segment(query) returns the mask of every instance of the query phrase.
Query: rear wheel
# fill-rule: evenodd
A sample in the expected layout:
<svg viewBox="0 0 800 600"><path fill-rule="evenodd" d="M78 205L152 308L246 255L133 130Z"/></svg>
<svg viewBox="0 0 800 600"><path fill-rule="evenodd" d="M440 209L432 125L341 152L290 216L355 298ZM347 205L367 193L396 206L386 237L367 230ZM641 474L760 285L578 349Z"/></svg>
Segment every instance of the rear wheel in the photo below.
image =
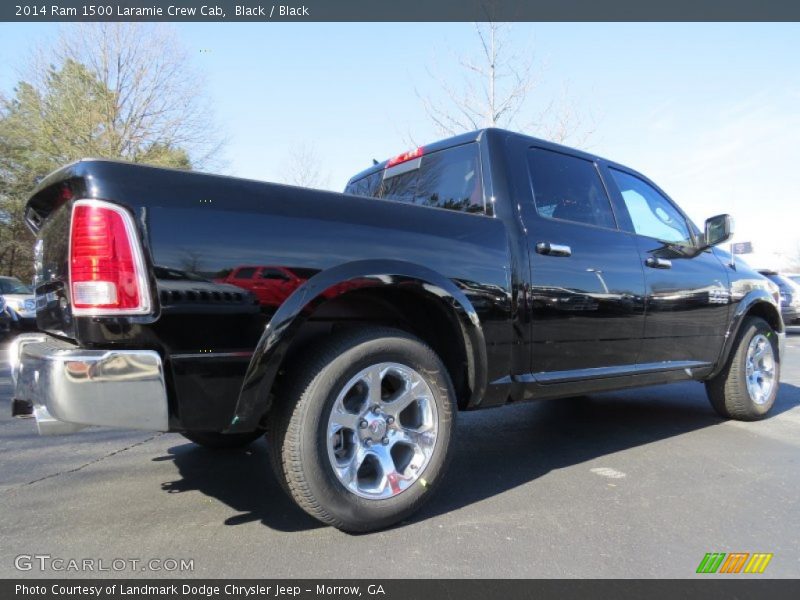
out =
<svg viewBox="0 0 800 600"><path fill-rule="evenodd" d="M339 334L302 361L303 367L291 377L291 387L284 396L285 402L270 421L269 437L274 468L290 494L300 507L319 520L346 531L364 532L389 526L411 514L428 498L443 476L448 456L454 417L454 395L448 374L437 355L421 341L402 331L386 328L370 327Z"/></svg>
<svg viewBox="0 0 800 600"><path fill-rule="evenodd" d="M245 447L260 438L264 435L264 430L257 430L253 432L226 434L218 432L182 432L182 435L189 440L201 446L212 449L233 449Z"/></svg>
<svg viewBox="0 0 800 600"><path fill-rule="evenodd" d="M714 378L706 382L706 388L712 406L723 417L747 421L757 420L765 417L774 404L779 387L780 365L777 336L767 322L757 317L749 317L742 325L734 348L724 369Z"/></svg>

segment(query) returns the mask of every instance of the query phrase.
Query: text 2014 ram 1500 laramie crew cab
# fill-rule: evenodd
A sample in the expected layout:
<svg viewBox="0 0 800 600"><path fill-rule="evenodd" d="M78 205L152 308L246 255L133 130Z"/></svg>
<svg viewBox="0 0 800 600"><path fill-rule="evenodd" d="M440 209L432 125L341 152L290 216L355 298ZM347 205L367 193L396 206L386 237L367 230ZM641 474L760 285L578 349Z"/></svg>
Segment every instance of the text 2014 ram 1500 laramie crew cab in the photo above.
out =
<svg viewBox="0 0 800 600"><path fill-rule="evenodd" d="M38 333L19 336L11 350L16 414L34 414L41 433L62 433L93 425L176 431L200 445L223 448L246 445L266 433L275 473L294 500L312 516L343 530L364 531L387 526L414 512L442 481L458 411L684 380L704 381L713 408L724 417L747 420L764 417L777 398L784 332L776 292L765 278L715 246L730 237L731 219L726 214L710 218L701 232L663 191L635 170L588 154L507 131L489 128L426 146L373 166L353 178L343 194L102 160L82 160L58 170L41 182L27 204L26 220L37 236L35 256Z"/></svg>

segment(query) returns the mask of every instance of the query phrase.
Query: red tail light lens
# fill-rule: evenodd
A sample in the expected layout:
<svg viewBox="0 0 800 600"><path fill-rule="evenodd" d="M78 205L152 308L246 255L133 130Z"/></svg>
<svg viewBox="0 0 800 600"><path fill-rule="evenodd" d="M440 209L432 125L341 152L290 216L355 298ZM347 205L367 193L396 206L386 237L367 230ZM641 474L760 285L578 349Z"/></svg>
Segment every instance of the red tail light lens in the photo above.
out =
<svg viewBox="0 0 800 600"><path fill-rule="evenodd" d="M149 294L142 255L131 216L122 208L106 202L91 200L78 200L73 206L70 240L70 279L73 314L140 314L150 312Z"/></svg>

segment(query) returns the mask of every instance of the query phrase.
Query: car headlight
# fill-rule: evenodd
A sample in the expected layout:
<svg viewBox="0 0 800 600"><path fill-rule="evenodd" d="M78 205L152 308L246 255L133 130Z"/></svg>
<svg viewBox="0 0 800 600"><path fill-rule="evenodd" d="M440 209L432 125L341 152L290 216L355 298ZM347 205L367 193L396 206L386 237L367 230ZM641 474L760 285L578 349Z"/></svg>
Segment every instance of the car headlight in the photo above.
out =
<svg viewBox="0 0 800 600"><path fill-rule="evenodd" d="M36 303L34 299L26 299L23 304L24 304L24 310L27 311L34 311L36 308Z"/></svg>

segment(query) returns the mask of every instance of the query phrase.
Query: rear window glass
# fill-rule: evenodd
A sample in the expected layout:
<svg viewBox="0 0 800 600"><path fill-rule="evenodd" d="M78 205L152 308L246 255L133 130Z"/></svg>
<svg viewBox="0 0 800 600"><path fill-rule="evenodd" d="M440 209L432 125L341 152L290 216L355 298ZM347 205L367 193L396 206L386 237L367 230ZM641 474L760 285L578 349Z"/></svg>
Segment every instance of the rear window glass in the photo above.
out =
<svg viewBox="0 0 800 600"><path fill-rule="evenodd" d="M350 183L345 190L346 193L362 196L375 197L379 197L383 172L379 171Z"/></svg>
<svg viewBox="0 0 800 600"><path fill-rule="evenodd" d="M256 268L241 268L235 273L234 278L239 279L249 279L253 278Z"/></svg>
<svg viewBox="0 0 800 600"><path fill-rule="evenodd" d="M472 143L423 155L417 168L410 170L396 169L400 172L392 177L392 169L383 170L351 183L347 186L346 193L411 203L420 205L474 213L484 213L484 201L477 144Z"/></svg>

